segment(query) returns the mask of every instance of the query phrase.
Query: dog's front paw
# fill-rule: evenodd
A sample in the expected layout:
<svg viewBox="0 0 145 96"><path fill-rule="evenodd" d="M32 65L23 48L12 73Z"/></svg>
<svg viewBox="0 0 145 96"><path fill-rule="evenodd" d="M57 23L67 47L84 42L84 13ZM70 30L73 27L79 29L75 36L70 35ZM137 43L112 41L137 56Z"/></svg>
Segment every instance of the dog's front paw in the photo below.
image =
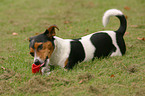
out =
<svg viewBox="0 0 145 96"><path fill-rule="evenodd" d="M48 75L46 76L50 75L51 72L48 72L43 75Z"/></svg>
<svg viewBox="0 0 145 96"><path fill-rule="evenodd" d="M49 68L45 67L44 66L41 70L42 75L46 75L44 74L49 75L51 73Z"/></svg>

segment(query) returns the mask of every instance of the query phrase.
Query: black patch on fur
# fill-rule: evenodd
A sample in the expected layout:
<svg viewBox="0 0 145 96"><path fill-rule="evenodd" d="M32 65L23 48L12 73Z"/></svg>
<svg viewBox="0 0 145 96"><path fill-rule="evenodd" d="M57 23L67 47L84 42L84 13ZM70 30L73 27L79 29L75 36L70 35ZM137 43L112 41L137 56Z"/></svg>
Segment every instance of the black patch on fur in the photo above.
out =
<svg viewBox="0 0 145 96"><path fill-rule="evenodd" d="M122 16L115 16L119 18L120 22L120 26L118 30L114 32L121 34L123 36L125 32L127 27L127 23L126 19L124 15L120 15Z"/></svg>
<svg viewBox="0 0 145 96"><path fill-rule="evenodd" d="M92 43L95 47L96 49L94 55L94 57L99 57L97 58L104 57L111 55L111 53L116 51L116 47L113 45L111 37L106 33L96 33L92 35L90 39Z"/></svg>
<svg viewBox="0 0 145 96"><path fill-rule="evenodd" d="M119 18L120 22L120 26L118 30L114 32L116 32L116 35L117 43L119 47L122 54L123 56L125 54L126 50L125 42L123 38L123 36L125 32L127 27L127 23L126 19L124 15L120 15L122 16L116 16Z"/></svg>
<svg viewBox="0 0 145 96"><path fill-rule="evenodd" d="M122 35L116 32L116 35L117 43L119 47L122 54L123 56L125 54L126 50L125 42Z"/></svg>
<svg viewBox="0 0 145 96"><path fill-rule="evenodd" d="M76 63L77 64L79 62L83 61L85 58L85 52L83 47L80 41L76 40L70 42L71 48L70 54L68 60L68 64L66 66L67 69L72 69Z"/></svg>
<svg viewBox="0 0 145 96"><path fill-rule="evenodd" d="M34 46L35 42L40 42L45 43L43 42L51 41L54 47L55 47L54 44L54 38L50 38L46 35L44 33L33 37L31 37L29 48L30 48L30 47L34 49Z"/></svg>

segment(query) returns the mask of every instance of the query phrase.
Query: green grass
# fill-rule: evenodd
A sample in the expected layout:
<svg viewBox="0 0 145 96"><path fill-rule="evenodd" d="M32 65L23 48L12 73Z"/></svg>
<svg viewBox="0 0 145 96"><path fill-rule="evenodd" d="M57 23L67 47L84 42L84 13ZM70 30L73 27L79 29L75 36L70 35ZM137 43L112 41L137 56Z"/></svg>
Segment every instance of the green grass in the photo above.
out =
<svg viewBox="0 0 145 96"><path fill-rule="evenodd" d="M145 37L145 7L145 0L88 0L36 0L38 1L30 0L1 0L0 3L0 55L0 95L5 96L22 96L26 95L31 96L69 96L96 96L94 95L103 96L145 96L145 42L137 39L139 37ZM111 8L116 8L122 11L128 18L128 28L127 30L128 34L124 36L126 42L127 50L126 54L122 57L116 57L100 59L96 59L88 62L80 63L72 70L68 72L64 71L65 70L57 66L49 76L42 76L39 74L34 75L31 71L31 65L33 62L33 58L29 54L29 43L27 39L31 36L33 36L37 33L43 32L49 25L55 24L59 27L60 31L57 31L57 36L64 38L78 38L85 35L101 30L116 30L119 26L119 21L115 17L110 19L109 25L105 28L103 28L102 21L102 17L105 11ZM17 37L12 35L13 31L14 32L18 33ZM130 8L129 10L124 9L126 6ZM2 67L6 68L5 71ZM136 24L136 27L132 26ZM66 24L64 23L69 22Z"/></svg>

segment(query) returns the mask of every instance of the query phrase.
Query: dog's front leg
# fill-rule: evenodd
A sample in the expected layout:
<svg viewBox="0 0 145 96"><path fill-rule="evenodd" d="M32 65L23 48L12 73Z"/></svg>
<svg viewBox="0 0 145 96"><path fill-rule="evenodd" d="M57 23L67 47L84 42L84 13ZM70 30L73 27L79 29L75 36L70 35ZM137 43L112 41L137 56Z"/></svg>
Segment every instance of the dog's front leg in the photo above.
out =
<svg viewBox="0 0 145 96"><path fill-rule="evenodd" d="M44 67L42 67L41 72L42 75L48 75L52 72L50 72L50 67L48 66Z"/></svg>
<svg viewBox="0 0 145 96"><path fill-rule="evenodd" d="M50 71L51 68L49 64L49 59L48 59L46 60L45 61L45 67L44 65L41 69L41 74L44 75L49 75L51 72L50 73L51 69Z"/></svg>

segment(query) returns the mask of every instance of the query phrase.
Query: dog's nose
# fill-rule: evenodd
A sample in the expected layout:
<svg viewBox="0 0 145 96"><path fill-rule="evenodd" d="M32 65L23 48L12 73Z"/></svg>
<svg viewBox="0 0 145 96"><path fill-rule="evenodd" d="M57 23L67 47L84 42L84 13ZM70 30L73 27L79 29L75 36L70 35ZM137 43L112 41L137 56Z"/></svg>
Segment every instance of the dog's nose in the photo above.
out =
<svg viewBox="0 0 145 96"><path fill-rule="evenodd" d="M34 64L38 65L42 63L37 59L34 61Z"/></svg>

